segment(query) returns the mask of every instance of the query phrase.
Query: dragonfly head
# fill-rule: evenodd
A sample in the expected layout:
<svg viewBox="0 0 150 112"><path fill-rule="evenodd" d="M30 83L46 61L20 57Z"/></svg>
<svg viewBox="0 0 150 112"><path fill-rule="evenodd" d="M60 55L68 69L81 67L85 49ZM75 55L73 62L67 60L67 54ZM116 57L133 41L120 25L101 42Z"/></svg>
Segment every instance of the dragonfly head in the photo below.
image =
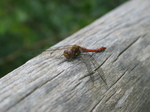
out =
<svg viewBox="0 0 150 112"><path fill-rule="evenodd" d="M70 50L65 50L63 54L65 58L70 59L74 57L74 53Z"/></svg>

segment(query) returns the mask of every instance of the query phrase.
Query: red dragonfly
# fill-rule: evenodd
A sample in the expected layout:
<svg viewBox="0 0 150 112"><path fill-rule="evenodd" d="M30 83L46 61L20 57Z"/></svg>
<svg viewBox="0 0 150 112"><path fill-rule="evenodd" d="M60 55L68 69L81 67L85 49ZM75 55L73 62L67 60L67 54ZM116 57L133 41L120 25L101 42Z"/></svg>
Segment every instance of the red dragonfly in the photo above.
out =
<svg viewBox="0 0 150 112"><path fill-rule="evenodd" d="M62 50L63 48L64 52L63 50L63 56L67 59L69 60L74 59L79 56L81 55L82 60L83 60L86 65L87 69L89 73L90 78L92 76L90 76L93 72L91 69L89 62L90 61L92 62L94 67L95 67L95 70L93 71L97 71L103 81L107 85L106 81L105 80L103 71L100 67L96 60L89 54L86 52L98 52L103 51L107 48L106 47L102 47L97 49L88 49L84 47L82 47L78 45L73 45L69 46L64 46L53 49L50 49L43 52L43 53L47 52L51 52L49 51L53 52L57 50ZM86 54L86 55L83 54L87 53ZM66 50L64 50L65 48Z"/></svg>
<svg viewBox="0 0 150 112"><path fill-rule="evenodd" d="M86 52L95 52L102 51L106 49L106 47L102 47L97 49L87 49L87 48L76 45L73 45L70 49L66 50L65 50L63 54L65 58L70 59L74 58L80 55L81 53Z"/></svg>

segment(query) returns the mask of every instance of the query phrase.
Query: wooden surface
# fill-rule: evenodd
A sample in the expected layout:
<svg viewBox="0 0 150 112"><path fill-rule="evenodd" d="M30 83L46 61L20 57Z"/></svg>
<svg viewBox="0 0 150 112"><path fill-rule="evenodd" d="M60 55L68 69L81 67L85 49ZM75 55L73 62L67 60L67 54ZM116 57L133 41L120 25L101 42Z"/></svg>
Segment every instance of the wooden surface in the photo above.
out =
<svg viewBox="0 0 150 112"><path fill-rule="evenodd" d="M79 58L72 61L64 61L64 59L55 59L44 54L42 54L30 60L4 77L0 79L0 112L8 111L9 112L111 112L150 112L150 0L134 0L128 2L114 10L68 38L56 45L55 47L64 45L77 44L90 48L107 47L107 49L103 52L94 53L93 56L97 61L103 70L107 85L102 80L96 71L92 75L94 83L88 75L86 66ZM60 54L58 51L53 54Z"/></svg>

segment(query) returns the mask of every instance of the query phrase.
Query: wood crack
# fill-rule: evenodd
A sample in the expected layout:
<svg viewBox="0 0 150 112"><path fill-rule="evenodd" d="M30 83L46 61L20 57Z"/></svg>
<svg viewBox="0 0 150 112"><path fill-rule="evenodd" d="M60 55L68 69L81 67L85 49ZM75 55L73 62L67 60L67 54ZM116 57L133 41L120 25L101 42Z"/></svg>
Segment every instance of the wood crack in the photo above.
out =
<svg viewBox="0 0 150 112"><path fill-rule="evenodd" d="M114 60L113 63L115 63L122 54L135 43L142 37L140 36L137 38L132 42L125 48L122 50Z"/></svg>
<svg viewBox="0 0 150 112"><path fill-rule="evenodd" d="M11 109L12 107L16 107L14 106L16 105L22 101L35 91L39 88L40 88L50 81L52 80L63 72L65 70L62 71L59 73L54 77L53 78L46 81L40 85L36 87L28 93L19 99L17 100L19 101L17 101L6 109L5 111L7 111Z"/></svg>
<svg viewBox="0 0 150 112"><path fill-rule="evenodd" d="M104 95L110 90L111 89L112 89L113 86L125 75L128 70L128 69L122 74L124 75L120 75L122 76L117 79L119 80L114 81L116 82L112 84L114 85L110 86L111 87L107 89L109 90L105 91ZM102 100L106 97L104 96L102 98L93 108L92 110L93 112L95 108L96 110L96 107L102 102L100 101L104 101ZM112 94L111 95L109 98L107 98L106 102L108 102L111 97L115 94L115 92ZM139 65L135 65L130 71L131 72Z"/></svg>
<svg viewBox="0 0 150 112"><path fill-rule="evenodd" d="M114 82L108 89L108 90L103 93L104 95L116 84L124 75L127 71L127 70ZM101 100L94 106L93 110L98 106L105 97L106 96L103 96ZM111 98L111 97L110 96L110 98Z"/></svg>

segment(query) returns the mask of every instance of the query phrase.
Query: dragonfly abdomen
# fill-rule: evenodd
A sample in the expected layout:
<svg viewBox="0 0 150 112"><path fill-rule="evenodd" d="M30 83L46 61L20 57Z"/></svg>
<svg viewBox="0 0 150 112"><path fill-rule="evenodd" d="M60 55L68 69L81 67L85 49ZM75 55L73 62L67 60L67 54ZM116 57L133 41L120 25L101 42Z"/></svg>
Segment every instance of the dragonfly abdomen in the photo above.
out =
<svg viewBox="0 0 150 112"><path fill-rule="evenodd" d="M102 51L106 49L106 47L102 47L97 49L89 49L82 47L83 50L87 52L93 52Z"/></svg>

